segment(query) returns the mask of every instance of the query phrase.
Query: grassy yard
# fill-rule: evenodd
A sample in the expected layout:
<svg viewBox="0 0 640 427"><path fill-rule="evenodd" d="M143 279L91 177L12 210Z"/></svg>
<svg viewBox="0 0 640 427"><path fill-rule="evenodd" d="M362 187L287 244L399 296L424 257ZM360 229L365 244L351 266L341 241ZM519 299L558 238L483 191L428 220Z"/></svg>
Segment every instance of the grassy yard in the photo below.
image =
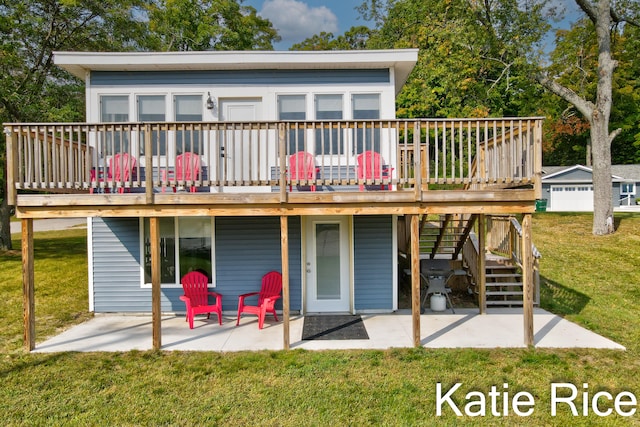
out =
<svg viewBox="0 0 640 427"><path fill-rule="evenodd" d="M640 318L637 307L640 300L640 215L617 215L619 231L614 236L598 237L591 236L591 215L535 214L534 219L534 241L543 256L541 265L543 306L626 346L628 351L513 349L477 350L466 349L446 350L400 349L384 351L306 351L238 353L160 352L29 354L22 350L22 298L20 277L21 261L19 252L0 254L0 395L0 412L4 425L399 425L437 425L472 424L505 425L640 425L640 415L597 417L590 408L590 416L573 416L567 406L559 406L557 417L551 417L551 383L572 383L578 390L577 409L582 412L582 392L607 391L614 395L626 390L640 397ZM37 336L39 341L64 327L87 318L86 237L81 229L62 233L36 233L36 313ZM494 384L501 393L506 383L511 397L518 392L530 392L535 402L533 414L519 418L510 407L508 417L493 416L489 399L486 417L457 417L446 404L441 417L436 416L436 385L441 382L445 391L458 382L463 383L452 398L464 412L467 392L476 391L486 395ZM613 405L602 401L601 410ZM496 408L503 413L501 399Z"/></svg>

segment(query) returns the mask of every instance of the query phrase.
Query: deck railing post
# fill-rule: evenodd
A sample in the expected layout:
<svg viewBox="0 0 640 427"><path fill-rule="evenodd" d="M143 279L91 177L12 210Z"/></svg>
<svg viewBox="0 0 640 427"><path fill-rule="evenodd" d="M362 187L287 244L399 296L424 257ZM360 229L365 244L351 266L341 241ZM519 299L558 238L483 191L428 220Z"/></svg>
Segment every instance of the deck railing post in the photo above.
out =
<svg viewBox="0 0 640 427"><path fill-rule="evenodd" d="M422 154L421 145L421 129L420 122L417 120L414 124L413 144L414 148L414 184L415 200L419 202L422 198L422 164L421 160Z"/></svg>
<svg viewBox="0 0 640 427"><path fill-rule="evenodd" d="M6 175L6 180L7 202L9 206L16 206L17 192L15 184L16 180L16 174L18 170L18 135L9 128L5 127L4 130L7 149L7 156L6 160L7 164Z"/></svg>
<svg viewBox="0 0 640 427"><path fill-rule="evenodd" d="M287 178L286 149L286 128L285 123L278 123L278 146L279 169L280 175L279 179L280 191L280 202L284 204L287 200L286 182Z"/></svg>
<svg viewBox="0 0 640 427"><path fill-rule="evenodd" d="M145 139L144 137L145 151L145 182L146 204L153 204L154 200L153 185L153 164L152 137L151 126L148 124L144 124L144 131Z"/></svg>
<svg viewBox="0 0 640 427"><path fill-rule="evenodd" d="M542 189L541 185L542 171L542 119L536 119L534 127L534 153L533 170L534 188L536 200L542 198ZM526 157L530 159L530 156Z"/></svg>

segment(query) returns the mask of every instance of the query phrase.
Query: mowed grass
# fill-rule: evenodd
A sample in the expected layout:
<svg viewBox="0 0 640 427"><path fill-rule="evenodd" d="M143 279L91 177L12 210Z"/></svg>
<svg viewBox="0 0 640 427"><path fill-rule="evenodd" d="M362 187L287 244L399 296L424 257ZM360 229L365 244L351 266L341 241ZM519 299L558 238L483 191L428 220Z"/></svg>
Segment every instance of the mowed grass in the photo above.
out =
<svg viewBox="0 0 640 427"><path fill-rule="evenodd" d="M3 324L0 346L0 413L4 425L406 425L640 425L640 416L623 417L614 414L600 419L595 414L574 416L567 407L559 407L557 417L550 416L550 384L560 382L575 384L579 392L607 391L614 394L627 390L640 397L640 320L637 308L640 298L640 215L619 215L618 233L607 237L591 236L591 215L562 215L547 213L534 215L534 241L543 255L541 262L543 306L627 346L627 351L574 349L564 350L535 349L449 350L395 349L384 351L300 351L219 353L195 352L157 352L29 354L22 350L22 294L20 278L20 254L0 254L0 314ZM86 240L82 230L51 234L36 233L36 318L38 341L89 316L87 309ZM494 384L499 391L530 392L535 400L534 413L528 417L517 417L510 409L507 417L492 416L489 401L486 417L458 417L445 405L442 416L436 416L436 386L439 381L446 391L458 381L463 384L453 397L463 411L466 392L479 391L486 395ZM503 413L501 401L496 408Z"/></svg>

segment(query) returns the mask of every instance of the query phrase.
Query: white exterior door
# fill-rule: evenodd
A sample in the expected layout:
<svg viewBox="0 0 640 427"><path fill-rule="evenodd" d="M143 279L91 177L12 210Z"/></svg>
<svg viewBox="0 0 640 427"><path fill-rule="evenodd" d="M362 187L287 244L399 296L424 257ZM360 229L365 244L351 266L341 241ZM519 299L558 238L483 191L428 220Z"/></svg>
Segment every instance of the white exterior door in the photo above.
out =
<svg viewBox="0 0 640 427"><path fill-rule="evenodd" d="M243 186L237 183L246 183L258 179L258 174L265 165L258 165L257 146L253 146L252 142L258 141L258 131L243 129L239 125L237 129L225 130L220 133L220 163L218 171L218 179L222 182L233 182L234 186L224 189L227 191L240 192L244 190L251 191L251 186ZM262 117L262 103L260 98L233 98L229 99L220 99L219 120L238 123L260 121Z"/></svg>
<svg viewBox="0 0 640 427"><path fill-rule="evenodd" d="M306 312L351 312L350 266L352 257L350 247L350 225L349 217L308 217L306 223L306 259L305 263L306 277Z"/></svg>
<svg viewBox="0 0 640 427"><path fill-rule="evenodd" d="M548 210L553 211L593 211L593 185L589 184L575 184L573 185L561 185L551 186L550 206Z"/></svg>

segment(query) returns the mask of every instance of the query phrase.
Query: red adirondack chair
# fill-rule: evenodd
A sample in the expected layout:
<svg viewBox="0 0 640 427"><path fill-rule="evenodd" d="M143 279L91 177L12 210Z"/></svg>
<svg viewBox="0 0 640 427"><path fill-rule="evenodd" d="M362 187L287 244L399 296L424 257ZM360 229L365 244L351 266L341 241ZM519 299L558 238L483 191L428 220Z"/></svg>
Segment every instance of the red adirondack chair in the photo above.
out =
<svg viewBox="0 0 640 427"><path fill-rule="evenodd" d="M176 181L190 181L195 182L197 179L200 172L200 155L190 152L186 152L177 156L176 157ZM190 188L190 192L196 192L196 186L192 185ZM175 193L175 186L174 191Z"/></svg>
<svg viewBox="0 0 640 427"><path fill-rule="evenodd" d="M109 181L114 180L116 185L121 184L118 188L118 193L124 193L125 188L123 187L124 183L131 180L136 163L136 158L126 153L116 153L113 157L109 159L108 179Z"/></svg>
<svg viewBox="0 0 640 427"><path fill-rule="evenodd" d="M220 326L222 323L222 295L208 290L208 279L206 275L198 271L191 271L181 278L181 283L184 291L184 295L180 296L180 300L184 301L186 305L186 319L189 323L190 329L193 329L194 316L197 314L202 314L206 313L208 319L212 311L217 314ZM215 304L209 304L209 295L215 298Z"/></svg>
<svg viewBox="0 0 640 427"><path fill-rule="evenodd" d="M293 154L289 157L289 178L291 181L298 180L304 180L315 181L319 168L315 166L314 156L310 153L305 151L300 151ZM310 185L311 191L316 191L316 185ZM292 186L290 183L290 191L292 191Z"/></svg>
<svg viewBox="0 0 640 427"><path fill-rule="evenodd" d="M362 179L371 180L390 179L393 168L384 165L381 157L379 153L372 151L365 151L357 156L357 176L360 181ZM360 184L360 191L364 191L364 185ZM385 185L380 185L381 190L385 190ZM388 189L391 190L391 184L389 184Z"/></svg>
<svg viewBox="0 0 640 427"><path fill-rule="evenodd" d="M282 277L280 273L275 271L271 271L263 276L261 288L260 292L253 292L240 295L239 298L238 313L236 326L238 326L240 321L241 313L249 313L258 315L258 323L259 329L263 329L265 314L272 313L276 321L278 321L275 309L275 302L281 297L282 285ZM258 295L258 301L257 306L245 305L245 298Z"/></svg>

